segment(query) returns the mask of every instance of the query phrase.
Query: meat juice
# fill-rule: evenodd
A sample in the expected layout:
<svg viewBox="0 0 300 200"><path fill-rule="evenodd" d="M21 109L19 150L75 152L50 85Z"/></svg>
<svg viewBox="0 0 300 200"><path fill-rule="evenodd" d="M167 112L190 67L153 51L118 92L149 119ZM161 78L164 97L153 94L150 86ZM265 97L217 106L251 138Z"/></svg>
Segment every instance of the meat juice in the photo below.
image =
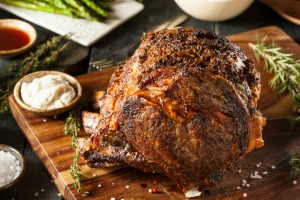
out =
<svg viewBox="0 0 300 200"><path fill-rule="evenodd" d="M6 27L4 28L0 28L0 51L17 49L22 47L28 44L30 40L30 38L28 34L22 30L14 28L10 28Z"/></svg>

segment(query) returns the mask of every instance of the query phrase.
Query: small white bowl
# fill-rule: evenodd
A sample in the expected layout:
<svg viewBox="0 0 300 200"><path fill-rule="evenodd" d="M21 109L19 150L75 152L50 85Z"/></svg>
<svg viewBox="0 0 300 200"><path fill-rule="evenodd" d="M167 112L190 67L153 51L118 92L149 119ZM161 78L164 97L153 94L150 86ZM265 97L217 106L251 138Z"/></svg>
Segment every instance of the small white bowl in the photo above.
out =
<svg viewBox="0 0 300 200"><path fill-rule="evenodd" d="M50 70L46 70L42 71L39 71L31 73L25 76L19 80L16 84L14 88L14 97L18 104L24 109L28 111L33 112L42 116L53 116L61 114L69 110L75 106L80 99L82 95L82 88L79 82L72 76L62 72ZM40 109L31 107L25 103L24 102L21 95L21 87L23 82L30 82L34 80L35 78L39 78L49 74L53 75L57 75L61 76L70 83L75 90L76 93L76 97L67 105L63 107L56 108L50 109L44 108L46 109Z"/></svg>
<svg viewBox="0 0 300 200"><path fill-rule="evenodd" d="M18 55L30 49L34 44L37 38L37 33L34 27L28 23L24 21L15 19L1 19L0 22L0 29L16 29L21 31L28 35L29 39L29 42L25 45L15 49L7 50L1 50L0 48L0 57L5 58L10 58Z"/></svg>
<svg viewBox="0 0 300 200"><path fill-rule="evenodd" d="M18 159L21 167L21 171L19 175L11 182L5 185L0 187L0 191L1 191L5 190L9 188L18 182L24 174L25 170L25 161L22 154L19 151L12 147L8 145L2 144L0 144L0 150L5 151L3 152L8 152L14 156Z"/></svg>
<svg viewBox="0 0 300 200"><path fill-rule="evenodd" d="M243 12L252 4L254 0L175 0L175 1L180 8L185 12L191 16L200 20L209 21L223 21L234 18Z"/></svg>

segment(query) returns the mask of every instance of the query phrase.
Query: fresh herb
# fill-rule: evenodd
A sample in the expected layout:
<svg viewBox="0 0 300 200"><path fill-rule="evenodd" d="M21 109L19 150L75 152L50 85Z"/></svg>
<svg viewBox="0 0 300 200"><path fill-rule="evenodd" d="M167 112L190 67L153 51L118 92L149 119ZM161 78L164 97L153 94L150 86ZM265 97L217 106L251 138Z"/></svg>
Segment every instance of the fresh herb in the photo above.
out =
<svg viewBox="0 0 300 200"><path fill-rule="evenodd" d="M296 157L296 154L295 153L291 153L290 156L289 164L291 167L290 174L289 172L290 177L297 177L300 173L300 159Z"/></svg>
<svg viewBox="0 0 300 200"><path fill-rule="evenodd" d="M69 43L70 42L64 43L66 44L60 45L63 38L67 39L69 36L55 36L41 44L36 48L35 52L30 52L26 54L20 59L15 60L11 62L8 66L0 75L0 80L5 78L5 81L1 81L0 88L0 113L4 113L9 111L8 101L8 97L11 93L17 81L24 76L28 74L36 71L45 69L52 63L56 60L60 52L66 49Z"/></svg>
<svg viewBox="0 0 300 200"><path fill-rule="evenodd" d="M70 167L71 171L70 173L74 181L74 188L76 188L78 193L82 191L81 184L82 176L81 172L81 168L79 164L78 163L79 154L77 146L78 140L78 134L80 133L81 127L81 114L82 110L86 107L88 94L84 94L81 99L78 105L74 108L69 111L68 116L66 119L66 122L64 127L64 131L65 135L67 135L71 136L71 143L72 147L75 151L75 153L73 157L73 162L71 166ZM89 192L85 192L86 195Z"/></svg>
<svg viewBox="0 0 300 200"><path fill-rule="evenodd" d="M77 190L77 192L80 192L81 190L81 177L82 179L81 172L81 168L78 164L78 156L79 158L77 146L78 138L78 134L80 131L80 124L81 126L80 119L80 110L76 108L75 108L70 111L69 112L64 128L64 133L67 135L71 136L71 143L72 147L75 151L75 154L73 158L73 162L71 166L70 167L71 171L70 173L74 181L74 186Z"/></svg>
<svg viewBox="0 0 300 200"><path fill-rule="evenodd" d="M109 17L109 13L111 10L111 4L109 4L115 0L99 0L95 1L91 0L42 0L38 1L34 0L4 0L0 1L6 4L27 9L35 10L52 13L64 15L75 18L83 18L91 20L99 21L103 21Z"/></svg>
<svg viewBox="0 0 300 200"><path fill-rule="evenodd" d="M267 35L261 40L257 36L257 44L250 43L249 45L252 49L255 55L257 60L260 61L261 56L265 62L264 69L267 71L274 74L274 76L269 83L270 85L276 92L281 93L285 91L288 91L297 107L300 107L300 58L292 54L285 53L284 50L273 42L270 44L266 44ZM299 116L291 120L293 124L300 122L300 116Z"/></svg>

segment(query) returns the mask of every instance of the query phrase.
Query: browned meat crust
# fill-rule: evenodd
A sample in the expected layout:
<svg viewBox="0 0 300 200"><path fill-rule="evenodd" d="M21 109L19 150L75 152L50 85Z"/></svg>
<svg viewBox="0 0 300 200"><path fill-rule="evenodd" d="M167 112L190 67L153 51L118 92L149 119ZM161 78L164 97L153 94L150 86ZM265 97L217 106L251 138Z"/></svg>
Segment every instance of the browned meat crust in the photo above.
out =
<svg viewBox="0 0 300 200"><path fill-rule="evenodd" d="M83 112L83 119L85 130L92 135L79 144L80 152L85 161L92 167L98 167L118 165L126 165L135 167L145 171L152 171L162 173L173 179L184 192L194 187L212 186L219 181L225 171L235 165L237 161L253 149L263 146L262 131L265 121L256 107L260 92L260 77L255 68L253 61L248 59L240 48L223 37L219 37L213 33L193 28L177 28L164 30L157 32L150 32L143 35L141 45L130 59L112 75L107 92L98 102L100 113Z"/></svg>

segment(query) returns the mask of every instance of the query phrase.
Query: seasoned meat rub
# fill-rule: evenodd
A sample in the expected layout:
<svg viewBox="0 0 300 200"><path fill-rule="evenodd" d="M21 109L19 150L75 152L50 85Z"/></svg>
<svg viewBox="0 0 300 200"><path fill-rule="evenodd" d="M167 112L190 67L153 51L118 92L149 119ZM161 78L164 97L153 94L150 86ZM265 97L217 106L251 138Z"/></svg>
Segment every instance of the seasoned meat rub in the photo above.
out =
<svg viewBox="0 0 300 200"><path fill-rule="evenodd" d="M257 104L260 94L260 75L256 70L253 61L247 58L242 50L236 45L224 38L213 33L193 28L174 28L144 34L140 46L124 66L120 67L112 76L106 93L98 102L100 113L83 112L83 121L85 130L92 135L79 144L80 154L90 167L104 167L120 165L131 166L147 172L156 172L164 174L176 182L179 188L186 192L196 187L210 187L220 181L225 171L231 168L243 157L252 150L263 146L262 128L265 124L265 120L257 109Z"/></svg>

